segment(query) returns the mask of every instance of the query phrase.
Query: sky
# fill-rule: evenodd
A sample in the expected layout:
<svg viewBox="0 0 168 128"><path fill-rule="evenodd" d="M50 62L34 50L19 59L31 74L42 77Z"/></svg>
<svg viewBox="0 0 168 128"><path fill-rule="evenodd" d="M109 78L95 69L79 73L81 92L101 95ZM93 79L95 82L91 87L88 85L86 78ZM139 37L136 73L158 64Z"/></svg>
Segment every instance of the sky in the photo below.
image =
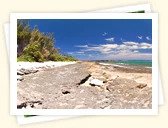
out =
<svg viewBox="0 0 168 128"><path fill-rule="evenodd" d="M50 32L54 34L55 42L55 47L60 49L61 53L68 54L77 58L80 60L152 60L152 19L31 19L29 22L30 27L33 28L37 26L41 32Z"/></svg>

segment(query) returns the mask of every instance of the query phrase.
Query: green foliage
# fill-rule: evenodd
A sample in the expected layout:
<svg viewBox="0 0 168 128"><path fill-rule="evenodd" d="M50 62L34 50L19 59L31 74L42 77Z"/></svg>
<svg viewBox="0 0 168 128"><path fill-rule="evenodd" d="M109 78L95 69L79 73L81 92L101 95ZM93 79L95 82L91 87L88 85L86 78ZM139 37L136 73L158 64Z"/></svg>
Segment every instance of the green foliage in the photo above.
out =
<svg viewBox="0 0 168 128"><path fill-rule="evenodd" d="M44 33L40 32L38 28L36 26L32 31L30 28L28 24L25 20L18 20L17 30L17 34L18 56L17 61L24 61L35 62L54 61L77 61L72 56L62 55L59 53L58 49L54 48L54 44L55 40L53 34L51 33Z"/></svg>
<svg viewBox="0 0 168 128"><path fill-rule="evenodd" d="M24 40L28 40L27 41L31 38L30 37L31 32L30 34L31 31L29 25L24 21L26 20L18 20L17 23L18 21L17 28L17 35L18 43L17 41L18 44L23 43L20 41Z"/></svg>
<svg viewBox="0 0 168 128"><path fill-rule="evenodd" d="M76 61L78 60L73 57L68 55L64 55L65 59L65 60L70 61Z"/></svg>
<svg viewBox="0 0 168 128"><path fill-rule="evenodd" d="M26 20L18 20L17 23L17 55L20 56L22 54L24 47L28 44L31 37L31 31L29 26L26 22Z"/></svg>
<svg viewBox="0 0 168 128"><path fill-rule="evenodd" d="M58 54L51 54L49 57L50 60L53 61L77 61L77 59L76 59L71 56L64 55Z"/></svg>
<svg viewBox="0 0 168 128"><path fill-rule="evenodd" d="M18 63L19 61L23 61L34 62L35 61L33 57L28 55L21 55L21 56L17 58Z"/></svg>

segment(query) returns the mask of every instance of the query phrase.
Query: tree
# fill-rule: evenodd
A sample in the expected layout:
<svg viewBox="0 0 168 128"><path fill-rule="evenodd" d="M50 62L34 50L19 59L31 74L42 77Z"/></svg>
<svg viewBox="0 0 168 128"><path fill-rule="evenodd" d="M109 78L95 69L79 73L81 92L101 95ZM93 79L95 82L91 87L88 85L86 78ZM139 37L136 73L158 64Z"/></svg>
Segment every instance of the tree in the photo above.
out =
<svg viewBox="0 0 168 128"><path fill-rule="evenodd" d="M18 49L18 61L25 61L34 62L53 61L73 61L77 60L70 56L60 54L59 49L55 48L54 45L55 41L53 33L41 33L37 27L33 27L35 28L31 30L29 26L27 21L21 20L18 21L17 30L17 41Z"/></svg>
<svg viewBox="0 0 168 128"><path fill-rule="evenodd" d="M31 30L28 24L28 21L26 20L17 20L17 56L20 56L22 54L23 50L27 44L28 44L31 37Z"/></svg>

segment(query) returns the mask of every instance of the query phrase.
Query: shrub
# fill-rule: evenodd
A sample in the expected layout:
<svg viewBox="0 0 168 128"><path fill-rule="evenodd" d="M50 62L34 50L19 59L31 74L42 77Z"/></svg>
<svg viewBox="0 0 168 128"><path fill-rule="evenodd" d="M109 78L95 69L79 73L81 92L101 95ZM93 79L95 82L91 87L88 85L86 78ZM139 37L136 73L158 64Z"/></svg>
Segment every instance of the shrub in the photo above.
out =
<svg viewBox="0 0 168 128"><path fill-rule="evenodd" d="M18 20L17 29L17 35L18 55L17 53L18 58L17 61L25 61L34 62L53 61L75 61L76 59L71 56L65 55L61 55L58 50L59 49L54 48L54 44L55 40L53 34L51 33L44 33L40 32L38 28L36 26L32 31L30 28L27 21L23 20Z"/></svg>

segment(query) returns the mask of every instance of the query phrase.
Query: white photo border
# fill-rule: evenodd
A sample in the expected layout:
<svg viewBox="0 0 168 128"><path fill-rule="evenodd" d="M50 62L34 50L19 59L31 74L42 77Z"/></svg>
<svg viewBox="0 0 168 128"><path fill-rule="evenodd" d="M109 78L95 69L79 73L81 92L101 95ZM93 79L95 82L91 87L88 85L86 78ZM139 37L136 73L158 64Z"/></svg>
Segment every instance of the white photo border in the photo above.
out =
<svg viewBox="0 0 168 128"><path fill-rule="evenodd" d="M158 60L158 14L156 13L11 13L10 18L10 24L11 22L10 29L10 114L13 115L157 115L158 113ZM17 68L16 70L17 64L17 19L152 19L152 109L17 109Z"/></svg>
<svg viewBox="0 0 168 128"><path fill-rule="evenodd" d="M103 10L101 10L103 13L103 11L108 12L114 12L112 13L116 12L117 8L120 13L121 12L131 12L139 10L144 10L146 14L146 12L151 12L150 5L151 4L142 4L144 5L139 5L127 6L116 8L107 9ZM56 118L59 116L54 116L53 118L53 115L51 119L50 117L52 116L47 116L47 119L46 116L35 116L34 118L34 116L30 118L27 118L23 116L17 116L18 125L19 124L27 124L43 121L48 121L60 119L61 118ZM9 23L5 23L7 24L4 24L5 35L6 39L7 47L8 55L9 53L9 40L8 42L9 38ZM159 86L159 105L163 104L163 95L162 91L161 78L159 78L160 83ZM98 11L99 13L99 10L97 10ZM96 11L95 12L96 14Z"/></svg>
<svg viewBox="0 0 168 128"><path fill-rule="evenodd" d="M90 12L103 13L111 12L116 13L131 12L141 11L145 11L145 13L150 13L151 11L151 9L150 4L139 4L141 5L136 5L124 6L115 8L101 9L92 11Z"/></svg>

